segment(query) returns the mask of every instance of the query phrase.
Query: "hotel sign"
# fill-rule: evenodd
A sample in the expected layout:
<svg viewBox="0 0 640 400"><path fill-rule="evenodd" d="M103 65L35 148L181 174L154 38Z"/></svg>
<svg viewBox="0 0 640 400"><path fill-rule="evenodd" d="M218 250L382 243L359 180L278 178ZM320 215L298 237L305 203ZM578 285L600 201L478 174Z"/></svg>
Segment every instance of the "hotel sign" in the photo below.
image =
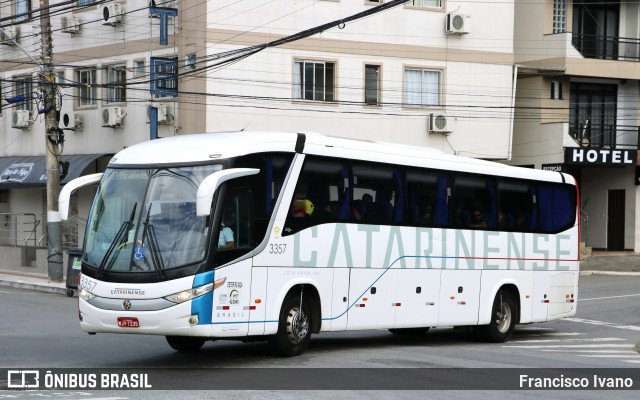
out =
<svg viewBox="0 0 640 400"><path fill-rule="evenodd" d="M637 150L623 149L607 149L585 148L565 148L565 164L599 165L625 166L637 164Z"/></svg>

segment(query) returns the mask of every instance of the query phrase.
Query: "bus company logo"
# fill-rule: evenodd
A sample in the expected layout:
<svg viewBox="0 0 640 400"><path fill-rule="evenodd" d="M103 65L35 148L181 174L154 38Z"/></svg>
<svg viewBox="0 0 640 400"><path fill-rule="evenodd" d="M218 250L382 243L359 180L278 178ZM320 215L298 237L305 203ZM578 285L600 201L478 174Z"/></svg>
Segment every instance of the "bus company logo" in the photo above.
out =
<svg viewBox="0 0 640 400"><path fill-rule="evenodd" d="M114 295L133 295L142 296L146 294L146 291L139 289L116 288L111 290L111 294Z"/></svg>
<svg viewBox="0 0 640 400"><path fill-rule="evenodd" d="M7 380L8 384L6 388L11 389L36 388L39 388L39 370L9 370Z"/></svg>
<svg viewBox="0 0 640 400"><path fill-rule="evenodd" d="M239 304L240 302L240 292L237 290L235 289L231 291L229 297L229 304Z"/></svg>
<svg viewBox="0 0 640 400"><path fill-rule="evenodd" d="M132 304L130 300L126 299L127 300L124 300L122 305L124 310L127 311L131 310L132 306Z"/></svg>
<svg viewBox="0 0 640 400"><path fill-rule="evenodd" d="M275 238L278 239L280 238L281 230L281 228L279 227L274 227L274 230Z"/></svg>

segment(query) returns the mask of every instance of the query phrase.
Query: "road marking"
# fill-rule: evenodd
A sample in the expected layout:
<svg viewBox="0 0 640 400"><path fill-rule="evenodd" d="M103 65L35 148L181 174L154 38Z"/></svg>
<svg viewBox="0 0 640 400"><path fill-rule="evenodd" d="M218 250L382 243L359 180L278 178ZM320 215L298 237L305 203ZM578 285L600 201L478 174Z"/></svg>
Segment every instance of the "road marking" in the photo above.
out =
<svg viewBox="0 0 640 400"><path fill-rule="evenodd" d="M520 346L516 345L516 346L507 345L501 347L520 348L527 348L531 349L536 348L606 348L632 348L635 346L632 344L572 344L570 345L538 345Z"/></svg>
<svg viewBox="0 0 640 400"><path fill-rule="evenodd" d="M612 349L604 350L585 350L573 349L569 350L555 349L543 349L539 351L546 352L560 352L583 353L605 353L609 354L614 353L621 353L619 354L627 353L638 354L633 350L610 350Z"/></svg>
<svg viewBox="0 0 640 400"><path fill-rule="evenodd" d="M578 318L566 318L565 320L574 322L583 323L594 325L605 326L613 328L640 331L640 326L628 325L621 325L614 323L606 322L602 321L590 320Z"/></svg>
<svg viewBox="0 0 640 400"><path fill-rule="evenodd" d="M601 358L620 358L620 354L578 354L578 357ZM640 358L640 356L636 353L635 357L631 357L634 358ZM624 358L630 357L632 356L621 356Z"/></svg>
<svg viewBox="0 0 640 400"><path fill-rule="evenodd" d="M509 343L540 343L561 342L592 342L615 341L624 341L627 339L619 338L577 338L573 339L542 339L520 340L513 340Z"/></svg>
<svg viewBox="0 0 640 400"><path fill-rule="evenodd" d="M583 299L578 299L579 302L589 301L598 300L614 299L619 298L631 297L635 297L640 296L640 294L631 294L629 295L610 296L606 297L591 298Z"/></svg>

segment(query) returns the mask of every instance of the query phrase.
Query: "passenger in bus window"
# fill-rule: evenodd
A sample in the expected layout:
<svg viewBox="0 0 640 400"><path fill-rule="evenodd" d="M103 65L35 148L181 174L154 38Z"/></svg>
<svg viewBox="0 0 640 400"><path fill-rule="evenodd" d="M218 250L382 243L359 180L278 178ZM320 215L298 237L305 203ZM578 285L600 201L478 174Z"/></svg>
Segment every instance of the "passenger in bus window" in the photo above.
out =
<svg viewBox="0 0 640 400"><path fill-rule="evenodd" d="M422 224L432 225L434 221L434 218L432 212L432 206L430 203L426 203L421 211L419 219L419 222Z"/></svg>
<svg viewBox="0 0 640 400"><path fill-rule="evenodd" d="M232 225L234 219L232 210L226 210L223 216L220 229L218 245L218 249L230 249L235 247L234 232L230 226Z"/></svg>
<svg viewBox="0 0 640 400"><path fill-rule="evenodd" d="M470 227L477 228L485 228L487 227L485 219L480 210L476 208L477 209L474 209L471 215L471 220Z"/></svg>

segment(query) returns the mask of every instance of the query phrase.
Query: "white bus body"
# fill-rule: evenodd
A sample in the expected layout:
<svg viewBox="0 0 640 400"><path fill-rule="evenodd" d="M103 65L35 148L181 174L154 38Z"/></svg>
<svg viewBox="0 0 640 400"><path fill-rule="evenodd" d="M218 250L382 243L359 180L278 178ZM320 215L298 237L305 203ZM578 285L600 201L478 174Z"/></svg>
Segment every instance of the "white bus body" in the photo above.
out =
<svg viewBox="0 0 640 400"><path fill-rule="evenodd" d="M561 173L511 167L491 162L448 155L424 148L332 138L317 134L296 134L257 132L240 132L182 136L143 143L123 150L114 157L104 175L89 218L84 251L79 300L80 326L87 332L165 335L173 349L195 351L208 339L267 337L281 354L294 355L305 350L312 332L389 328L393 333L422 333L432 326L477 326L484 339L497 342L508 340L516 323L542 322L575 315L578 291L579 259L578 198L575 178ZM225 244L221 231L228 228L236 235ZM177 227L187 220L189 227Z"/></svg>

